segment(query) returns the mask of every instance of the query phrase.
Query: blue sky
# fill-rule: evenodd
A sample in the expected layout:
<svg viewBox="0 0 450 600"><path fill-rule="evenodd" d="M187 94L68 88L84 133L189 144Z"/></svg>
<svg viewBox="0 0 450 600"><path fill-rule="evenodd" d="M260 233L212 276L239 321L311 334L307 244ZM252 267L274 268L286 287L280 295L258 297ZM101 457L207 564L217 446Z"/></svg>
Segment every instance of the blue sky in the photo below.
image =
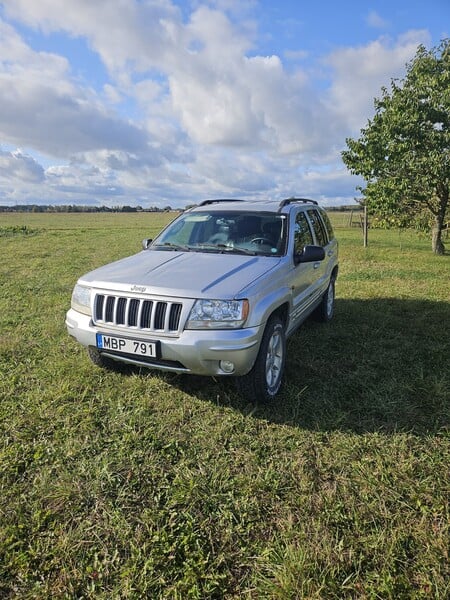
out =
<svg viewBox="0 0 450 600"><path fill-rule="evenodd" d="M392 78L401 78L418 45L434 46L450 35L450 0L299 1L217 0L182 2L171 0L0 0L0 205L31 203L163 206L183 207L209 197L280 198L295 195L314 197L325 205L349 204L357 194L358 180L348 174L339 156L347 137L356 136L373 113L373 99Z"/></svg>

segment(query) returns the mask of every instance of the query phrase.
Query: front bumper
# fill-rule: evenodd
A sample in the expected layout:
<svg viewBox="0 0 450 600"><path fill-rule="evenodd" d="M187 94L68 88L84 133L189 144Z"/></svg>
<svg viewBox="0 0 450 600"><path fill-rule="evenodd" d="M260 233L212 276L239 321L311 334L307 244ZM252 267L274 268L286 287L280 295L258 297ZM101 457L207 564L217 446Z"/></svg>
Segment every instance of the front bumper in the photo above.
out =
<svg viewBox="0 0 450 600"><path fill-rule="evenodd" d="M184 330L179 337L159 336L153 332L148 336L144 336L141 330L110 328L104 327L100 329L94 326L90 317L71 309L66 314L66 325L69 334L85 347L96 347L96 336L97 332L118 336L131 337L136 340L149 341L160 341L161 357L157 359L142 359L138 356L124 355L110 351L101 353L115 360L159 370L210 376L219 375L244 375L249 372L255 362L264 328L262 326L232 330ZM234 365L234 370L229 374L220 367L221 361L231 361Z"/></svg>

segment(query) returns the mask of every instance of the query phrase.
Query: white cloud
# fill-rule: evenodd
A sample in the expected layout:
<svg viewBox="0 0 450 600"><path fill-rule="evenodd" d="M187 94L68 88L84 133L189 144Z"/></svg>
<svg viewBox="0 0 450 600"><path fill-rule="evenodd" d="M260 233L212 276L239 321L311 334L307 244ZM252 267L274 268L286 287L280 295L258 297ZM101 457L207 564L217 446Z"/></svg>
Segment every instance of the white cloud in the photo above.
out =
<svg viewBox="0 0 450 600"><path fill-rule="evenodd" d="M108 83L103 86L103 94L106 101L110 104L114 105L118 105L124 100L123 95L117 87Z"/></svg>
<svg viewBox="0 0 450 600"><path fill-rule="evenodd" d="M311 125L320 115L320 100L308 89L304 78L286 73L278 56L246 58L251 42L223 13L202 6L192 13L190 21L186 25L182 24L177 10L167 3L143 5L128 1L126 11L120 0L94 3L81 1L64 3L64 7L56 0L44 0L39 3L6 2L7 10L27 23L49 30L65 29L72 35L85 35L117 79L119 88L105 87L109 100L118 100L120 88L143 103L143 99L149 98L153 109L161 85L151 79L142 80L135 86L131 85L130 64L136 69L156 68L168 77L172 104L181 124L195 143L255 147L262 144L274 151L285 153L300 152L316 146L322 138ZM83 149L83 127L78 127L72 138L72 152ZM105 128L112 134L115 127L119 136L123 133L118 124L109 122L105 115ZM70 110L67 102L65 120L82 106ZM101 128L101 114L93 115ZM131 140L137 135L136 131L127 137ZM120 35L112 34L118 28ZM126 65L128 73L121 71Z"/></svg>
<svg viewBox="0 0 450 600"><path fill-rule="evenodd" d="M364 46L338 49L325 60L333 68L333 78L329 93L330 111L332 106L337 118L341 120L341 127L350 133L356 133L373 113L373 98L380 97L382 86L389 87L391 79L402 77L405 72L405 65L414 57L417 47L421 43L426 44L429 40L429 34L424 30L417 30L401 36L393 42L388 38L381 38Z"/></svg>
<svg viewBox="0 0 450 600"><path fill-rule="evenodd" d="M323 146L322 128L320 123L323 119L323 107L320 99L309 84L307 76L299 71L293 74L286 72L278 55L247 57L245 53L248 43L232 29L231 23L221 14L202 8L194 14L186 32L188 44L192 47L195 41L196 50L186 54L173 69L169 76L170 88L174 107L180 117L181 122L192 139L201 144L256 148L264 148L270 152L286 154L320 150Z"/></svg>
<svg viewBox="0 0 450 600"><path fill-rule="evenodd" d="M39 0L2 0L4 14L36 30L82 38L98 56L107 70L106 81L97 87L77 78L67 57L34 50L12 26L0 20L0 141L54 158L55 164L46 170L30 156L18 153L1 154L3 178L16 181L15 194L19 194L22 179L24 196L29 196L28 184L39 181L43 200L91 201L125 203L166 202L177 195L184 204L215 194L260 197L269 193L278 197L301 193L306 195L352 197L354 181L339 164L339 152L347 135L353 135L373 112L373 99L392 77L400 76L419 43L429 41L425 31L412 32L393 41L384 37L360 47L342 47L323 59L329 80L303 51L292 48L279 55L261 56L254 53L255 24L247 19L248 6L233 0L194 2L192 12L186 16L171 0L140 1L136 0ZM302 69L294 70L281 57L302 61ZM382 26L382 20L373 12L367 20L373 26ZM243 10L244 19L238 23L232 19Z"/></svg>
<svg viewBox="0 0 450 600"><path fill-rule="evenodd" d="M66 58L53 54L45 52L34 52L23 40L13 27L0 19L0 65L1 71L12 76L21 76L26 70L37 78L42 80L50 77L55 80L66 77L69 67L69 63Z"/></svg>
<svg viewBox="0 0 450 600"><path fill-rule="evenodd" d="M247 60L245 78L251 91L251 104L255 114L260 115L264 126L261 132L261 136L270 146L273 153L285 155L294 154L302 156L311 153L320 152L325 144L330 144L330 130L332 125L327 126L325 122L325 107L319 95L314 91L308 78L303 72L298 71L293 74L287 73L278 57L255 57ZM327 130L327 138L323 135Z"/></svg>
<svg viewBox="0 0 450 600"><path fill-rule="evenodd" d="M176 36L185 41L177 62L173 65L169 75L170 90L174 108L187 132L195 142L203 144L219 144L227 146L251 146L257 144L262 123L260 119L252 110L250 92L245 77L245 53L249 46L248 41L238 32L234 30L231 23L224 14L202 7L194 13L186 28Z"/></svg>
<svg viewBox="0 0 450 600"><path fill-rule="evenodd" d="M69 64L66 59L54 54L32 51L11 27L0 21L1 36L0 41L0 133L3 142L33 148L47 155L67 157L74 153L102 148L118 149L146 153L149 140L148 134L139 127L106 110L93 91L82 87L71 78Z"/></svg>
<svg viewBox="0 0 450 600"><path fill-rule="evenodd" d="M43 167L34 160L35 159L19 150L11 152L0 150L0 180L3 180L3 186L5 181L10 182L19 182L36 184L41 182L45 179Z"/></svg>
<svg viewBox="0 0 450 600"><path fill-rule="evenodd" d="M146 151L147 135L137 127L109 114L100 106L82 95L79 90L65 91L64 87L48 80L41 82L23 72L22 77L0 74L0 95L1 99L0 128L4 140L13 144L26 145L48 155L67 157L74 153L99 148L121 148L142 152Z"/></svg>
<svg viewBox="0 0 450 600"><path fill-rule="evenodd" d="M372 10L368 15L366 21L369 26L374 28L377 29L385 29L389 28L389 21L380 16L376 11Z"/></svg>
<svg viewBox="0 0 450 600"><path fill-rule="evenodd" d="M143 3L133 0L67 0L63 3L59 0L40 0L34 3L27 0L2 0L7 15L17 19L32 27L41 29L45 32L63 31L73 36L85 37L91 46L100 56L104 63L112 72L128 67L130 62L139 69L147 70L151 67L158 68L169 60L168 51L173 45L174 40L170 40L165 23L177 23L181 18L180 11L173 3L163 0Z"/></svg>

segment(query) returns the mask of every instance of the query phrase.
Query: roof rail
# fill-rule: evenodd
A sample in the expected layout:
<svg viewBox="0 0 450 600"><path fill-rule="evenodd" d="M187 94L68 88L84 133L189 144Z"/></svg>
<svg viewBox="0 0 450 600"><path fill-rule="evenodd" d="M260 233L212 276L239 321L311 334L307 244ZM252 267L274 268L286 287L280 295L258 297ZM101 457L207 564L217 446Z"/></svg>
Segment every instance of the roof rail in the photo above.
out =
<svg viewBox="0 0 450 600"><path fill-rule="evenodd" d="M225 202L241 202L244 200L238 199L208 199L210 200L205 200L201 202L198 206L204 206L216 203Z"/></svg>
<svg viewBox="0 0 450 600"><path fill-rule="evenodd" d="M279 213L283 207L292 203L297 203L295 202L302 203L310 203L318 206L318 202L314 200L303 198L296 198L292 197L281 201L279 207Z"/></svg>

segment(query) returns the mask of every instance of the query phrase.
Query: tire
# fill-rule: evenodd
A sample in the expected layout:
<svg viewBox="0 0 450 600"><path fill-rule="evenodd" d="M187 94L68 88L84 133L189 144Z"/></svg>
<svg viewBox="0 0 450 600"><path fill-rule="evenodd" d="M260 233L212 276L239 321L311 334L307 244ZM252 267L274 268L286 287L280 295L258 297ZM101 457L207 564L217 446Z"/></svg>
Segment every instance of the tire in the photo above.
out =
<svg viewBox="0 0 450 600"><path fill-rule="evenodd" d="M276 316L272 316L268 321L262 338L260 348L254 365L249 373L243 376L236 378L236 385L240 394L250 401L255 402L263 402L271 400L277 395L281 388L285 364L286 354L286 343L284 325L281 319Z"/></svg>
<svg viewBox="0 0 450 600"><path fill-rule="evenodd" d="M336 279L332 276L329 283L327 290L323 296L320 304L314 313L314 317L319 321L323 322L327 322L331 320L334 314L335 300L335 283Z"/></svg>
<svg viewBox="0 0 450 600"><path fill-rule="evenodd" d="M103 356L96 347L88 347L88 353L89 357L93 364L100 368L107 370L114 371L123 371L125 365L108 357Z"/></svg>

